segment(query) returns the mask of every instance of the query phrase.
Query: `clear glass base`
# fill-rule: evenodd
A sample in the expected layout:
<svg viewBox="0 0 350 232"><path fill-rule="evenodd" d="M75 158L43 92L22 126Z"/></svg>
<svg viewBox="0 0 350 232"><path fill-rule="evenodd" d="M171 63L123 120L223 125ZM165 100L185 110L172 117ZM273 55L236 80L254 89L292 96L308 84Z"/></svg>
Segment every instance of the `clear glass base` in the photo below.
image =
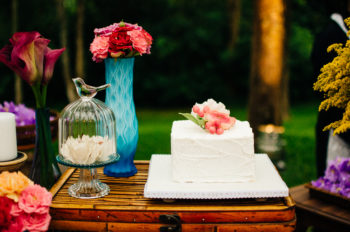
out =
<svg viewBox="0 0 350 232"><path fill-rule="evenodd" d="M108 195L110 190L109 186L106 184L102 183L98 180L97 171L95 168L89 169L80 168L80 175L79 179L77 183L72 185L68 188L68 192L70 196L77 198L86 199L99 198Z"/></svg>

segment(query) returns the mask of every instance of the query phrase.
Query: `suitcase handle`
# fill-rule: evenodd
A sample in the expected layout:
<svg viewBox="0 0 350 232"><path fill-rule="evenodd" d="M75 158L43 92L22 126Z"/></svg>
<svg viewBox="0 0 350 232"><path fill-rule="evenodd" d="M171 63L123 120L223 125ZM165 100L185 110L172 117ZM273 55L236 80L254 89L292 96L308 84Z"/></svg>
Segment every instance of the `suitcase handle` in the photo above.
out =
<svg viewBox="0 0 350 232"><path fill-rule="evenodd" d="M159 220L163 223L169 224L170 225L162 226L159 228L160 232L181 232L181 221L179 216L175 214L176 215L173 215L163 214L159 216Z"/></svg>

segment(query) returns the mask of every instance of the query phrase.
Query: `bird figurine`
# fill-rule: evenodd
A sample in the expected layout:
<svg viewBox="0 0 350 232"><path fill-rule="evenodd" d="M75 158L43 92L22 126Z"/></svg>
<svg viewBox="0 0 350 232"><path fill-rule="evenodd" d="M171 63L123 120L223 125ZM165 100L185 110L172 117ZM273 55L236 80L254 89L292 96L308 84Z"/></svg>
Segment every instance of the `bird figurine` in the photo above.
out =
<svg viewBox="0 0 350 232"><path fill-rule="evenodd" d="M92 86L86 84L82 78L78 77L76 78L74 78L73 81L76 87L77 92L80 97L87 97L91 98L95 96L97 93L98 92L107 88L111 86L110 84L107 84L96 87Z"/></svg>

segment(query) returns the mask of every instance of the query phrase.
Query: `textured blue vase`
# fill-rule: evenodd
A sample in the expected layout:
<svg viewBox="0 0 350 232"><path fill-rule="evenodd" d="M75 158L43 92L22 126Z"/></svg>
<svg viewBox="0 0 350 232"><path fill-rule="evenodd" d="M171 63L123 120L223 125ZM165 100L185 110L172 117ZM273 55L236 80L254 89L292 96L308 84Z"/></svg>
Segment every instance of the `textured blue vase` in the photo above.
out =
<svg viewBox="0 0 350 232"><path fill-rule="evenodd" d="M137 170L133 162L138 140L138 125L133 98L133 74L134 58L121 58L116 60L111 58L105 59L105 65L106 83L111 84L111 87L107 89L105 102L113 111L116 117L117 145L117 151L120 156L120 160L116 163L108 165L104 168L104 173L109 176L120 177L126 177L136 175Z"/></svg>

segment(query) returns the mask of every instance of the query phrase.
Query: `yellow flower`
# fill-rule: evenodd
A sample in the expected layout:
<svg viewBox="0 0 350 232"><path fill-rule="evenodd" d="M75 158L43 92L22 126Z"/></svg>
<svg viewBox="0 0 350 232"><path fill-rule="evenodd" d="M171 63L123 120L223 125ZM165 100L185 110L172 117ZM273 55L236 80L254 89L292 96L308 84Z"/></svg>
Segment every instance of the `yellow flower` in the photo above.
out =
<svg viewBox="0 0 350 232"><path fill-rule="evenodd" d="M18 202L18 198L22 191L29 185L33 185L33 182L22 173L20 172L13 172L11 173L7 171L5 171L0 174L0 196L5 196L9 198L15 200L13 201Z"/></svg>
<svg viewBox="0 0 350 232"><path fill-rule="evenodd" d="M334 52L338 55L333 59L333 61L323 66L317 80L314 84L314 90L316 90L324 93L325 99L321 103L318 110L327 110L331 107L334 107L344 109L345 111L342 119L332 123L325 127L324 130L327 130L333 128L334 130L334 134L342 133L350 129L350 40L348 40L345 45L341 44L333 44L328 47L327 52ZM347 25L350 26L350 17L344 20Z"/></svg>

